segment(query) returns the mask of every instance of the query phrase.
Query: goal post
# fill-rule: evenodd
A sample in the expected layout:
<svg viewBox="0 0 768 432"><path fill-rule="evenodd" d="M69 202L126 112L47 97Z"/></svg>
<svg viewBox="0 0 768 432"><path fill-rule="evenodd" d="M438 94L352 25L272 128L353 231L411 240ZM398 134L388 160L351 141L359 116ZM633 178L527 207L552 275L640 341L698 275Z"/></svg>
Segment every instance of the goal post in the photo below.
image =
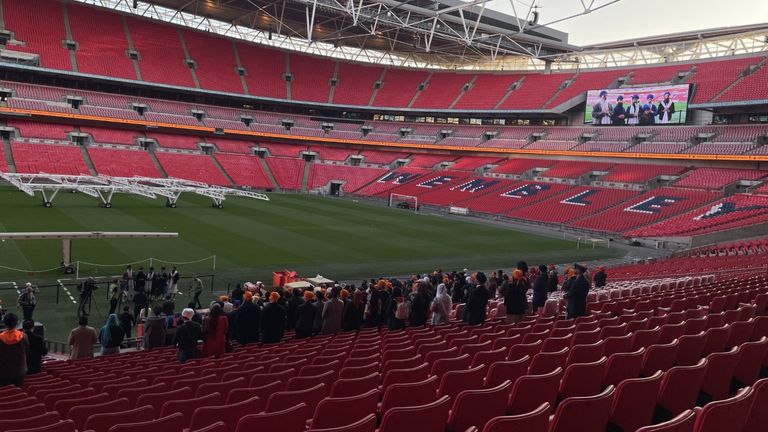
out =
<svg viewBox="0 0 768 432"><path fill-rule="evenodd" d="M418 201L418 197L414 196L394 193L390 193L389 196L388 207L395 207L410 210L417 212L419 207Z"/></svg>

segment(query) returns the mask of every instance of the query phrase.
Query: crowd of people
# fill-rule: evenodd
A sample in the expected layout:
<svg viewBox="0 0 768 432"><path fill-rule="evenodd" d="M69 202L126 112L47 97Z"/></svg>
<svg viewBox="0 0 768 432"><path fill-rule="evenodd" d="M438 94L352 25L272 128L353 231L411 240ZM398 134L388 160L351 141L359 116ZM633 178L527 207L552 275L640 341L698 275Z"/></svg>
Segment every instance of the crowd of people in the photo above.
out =
<svg viewBox="0 0 768 432"><path fill-rule="evenodd" d="M606 271L600 267L593 275L580 263L566 268L562 278L553 264L530 267L521 260L511 272L497 271L490 273L461 271L445 272L438 270L426 275L414 275L407 279L387 278L371 279L356 285L335 284L316 288L267 291L263 284L246 283L211 303L204 317L200 312L199 295L178 313L174 302L169 299L153 307L146 303L132 314L129 306L124 306L120 314L112 307L103 326L97 330L89 325L88 316L80 316L78 326L70 332L68 343L72 359L93 357L95 345L100 344L102 355L118 354L136 327L141 346L146 349L174 346L180 363L198 357L218 356L232 350L232 344L275 343L282 341L288 331L293 331L295 339L357 330L364 327L384 327L391 330L448 323L452 316L471 325L481 324L487 319L488 303L497 299L508 323L520 322L525 315L537 312L547 304L550 294L559 290L567 303L566 312L568 319L585 315L587 295L593 284L598 288L607 285ZM24 374L39 371L42 357L46 354L44 340L34 333L34 321L24 320L23 331L17 330L18 318L9 312L4 318L5 330L0 335L0 362L10 365L0 369L0 384L21 384ZM134 300L144 292L135 285L123 284L127 291L132 290ZM29 286L24 300L35 294L34 287Z"/></svg>

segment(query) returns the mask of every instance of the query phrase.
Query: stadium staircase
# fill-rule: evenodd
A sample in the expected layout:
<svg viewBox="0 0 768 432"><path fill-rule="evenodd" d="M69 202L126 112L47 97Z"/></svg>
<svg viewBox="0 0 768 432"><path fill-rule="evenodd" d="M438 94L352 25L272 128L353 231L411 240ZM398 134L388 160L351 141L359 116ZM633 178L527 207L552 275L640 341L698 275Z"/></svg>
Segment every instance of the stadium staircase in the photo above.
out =
<svg viewBox="0 0 768 432"><path fill-rule="evenodd" d="M418 99L420 95L423 90L419 87L417 87L416 91L407 106L407 108L412 108L414 104ZM426 80L424 80L422 84L425 84L424 88L429 85L430 80L433 75L433 72L429 72L428 76L427 76Z"/></svg>
<svg viewBox="0 0 768 432"><path fill-rule="evenodd" d="M81 153L89 172L92 176L98 176L95 166L91 157L87 150L86 146L82 145L81 144L80 149Z"/></svg>
<svg viewBox="0 0 768 432"><path fill-rule="evenodd" d="M373 102L374 102L379 91L379 88L374 87L371 96L367 105L368 107L373 106ZM379 77L378 82L383 82L385 78L386 73L388 69L384 68L381 73Z"/></svg>
<svg viewBox="0 0 768 432"><path fill-rule="evenodd" d="M286 100L292 100L292 88L291 81L287 80L284 79L286 88ZM286 53L285 58L285 73L290 75L291 71L291 55Z"/></svg>
<svg viewBox="0 0 768 432"><path fill-rule="evenodd" d="M73 39L69 17L68 12L66 7L66 3L62 3L61 6L62 7L63 19L65 27L66 35L66 39L71 41ZM68 50L70 58L71 66L73 72L78 72L78 66L76 57L75 50Z"/></svg>
<svg viewBox="0 0 768 432"><path fill-rule="evenodd" d="M498 109L512 94L512 93L524 83L526 77L524 76L519 79L519 80L512 84L506 92L501 98L493 107L494 110Z"/></svg>
<svg viewBox="0 0 768 432"><path fill-rule="evenodd" d="M169 176L158 159L156 154L154 150L148 150L148 152L151 158L153 163L157 169L161 174L163 178L167 178Z"/></svg>
<svg viewBox="0 0 768 432"><path fill-rule="evenodd" d="M272 185L274 190L279 190L281 189L269 167L265 159L263 158L259 158L259 162L265 174L269 180Z"/></svg>
<svg viewBox="0 0 768 432"><path fill-rule="evenodd" d="M244 68L240 58L240 54L235 41L231 41L233 48L234 55L237 68ZM246 79L244 74L238 76L239 77L243 90L243 94L250 94L249 91Z"/></svg>
<svg viewBox="0 0 768 432"><path fill-rule="evenodd" d="M301 185L301 192L303 193L307 192L308 188L309 178L310 178L311 164L313 162L305 161L304 166Z"/></svg>
<svg viewBox="0 0 768 432"><path fill-rule="evenodd" d="M136 51L127 22L125 15L121 15L121 21L123 30L125 34L128 45L129 52L134 52ZM139 66L139 62L137 58L132 58L131 61L135 75L139 81L143 81L141 70Z"/></svg>
<svg viewBox="0 0 768 432"><path fill-rule="evenodd" d="M328 98L327 102L332 105L336 87L335 85L332 86L330 86ZM339 62L335 62L333 74L331 79L335 82L338 80Z"/></svg>
<svg viewBox="0 0 768 432"><path fill-rule="evenodd" d="M186 43L183 36L181 29L176 29L186 60L189 61L191 60L194 61L191 57ZM201 88L198 76L194 67L190 67L187 65L188 70L191 74L195 87L199 89Z"/></svg>
<svg viewBox="0 0 768 432"><path fill-rule="evenodd" d="M209 156L212 161L217 168L230 184L230 186L235 187L237 186L237 184L222 166L217 158L212 154Z"/></svg>
<svg viewBox="0 0 768 432"><path fill-rule="evenodd" d="M472 79L468 82L468 86L462 88L458 95L448 108L453 109L455 105L459 102L466 92L471 89L474 85L479 76L476 75L472 77Z"/></svg>
<svg viewBox="0 0 768 432"><path fill-rule="evenodd" d="M16 169L14 160L11 147L9 140L4 138L3 141L3 151L5 158L5 162L7 166L8 172L15 173Z"/></svg>

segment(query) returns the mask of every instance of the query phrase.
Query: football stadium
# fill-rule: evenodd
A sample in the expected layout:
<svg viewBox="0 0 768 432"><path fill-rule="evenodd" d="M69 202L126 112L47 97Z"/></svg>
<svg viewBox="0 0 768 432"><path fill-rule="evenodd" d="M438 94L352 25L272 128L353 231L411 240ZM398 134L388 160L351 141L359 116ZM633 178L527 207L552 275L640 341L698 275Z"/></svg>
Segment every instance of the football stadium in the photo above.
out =
<svg viewBox="0 0 768 432"><path fill-rule="evenodd" d="M0 432L661 432L764 432L768 423L768 5L758 0L725 5L715 0L635 3L622 0L0 0Z"/></svg>

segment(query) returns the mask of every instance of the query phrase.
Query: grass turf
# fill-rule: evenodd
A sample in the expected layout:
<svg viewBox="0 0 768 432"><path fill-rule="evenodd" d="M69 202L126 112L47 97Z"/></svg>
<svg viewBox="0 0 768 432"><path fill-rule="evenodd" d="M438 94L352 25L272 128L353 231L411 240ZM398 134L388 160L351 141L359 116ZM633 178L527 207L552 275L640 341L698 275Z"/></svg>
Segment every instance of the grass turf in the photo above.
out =
<svg viewBox="0 0 768 432"><path fill-rule="evenodd" d="M179 239L153 239L73 240L73 260L110 265L103 268L81 264L81 275L107 276L121 274L125 263L145 260L140 265L148 266L148 258L153 256L156 269L164 260L176 262L194 261L216 254L215 289L223 292L229 284L259 280L271 282L271 271L289 268L307 277L319 274L338 280L359 279L384 275L398 275L430 271L438 267L449 270L466 267L478 269L509 268L521 258L532 264L617 257L622 251L601 248L577 250L574 242L525 233L497 226L454 218L426 215L347 200L300 195L272 194L270 202L245 199L229 199L222 210L212 208L207 197L182 196L176 209L165 208L161 201L121 195L116 196L111 209L101 209L93 198L79 194L59 194L52 208L42 208L39 200L5 187L0 192L0 231L166 231L179 233ZM61 244L57 239L0 242L0 266L26 270L55 268L61 260ZM51 339L61 340L75 321L75 306L62 291L57 306L54 286L43 288L35 318L48 324ZM0 281L14 281L20 286L27 280L43 285L67 277L58 271L44 273L20 272L0 268ZM212 272L213 260L205 260L197 264L179 265L182 276ZM16 310L16 291L8 284L0 286L0 297L8 309ZM100 315L106 315L106 289L99 291ZM64 282L76 298L75 282ZM93 323L101 325L102 317L94 311Z"/></svg>

